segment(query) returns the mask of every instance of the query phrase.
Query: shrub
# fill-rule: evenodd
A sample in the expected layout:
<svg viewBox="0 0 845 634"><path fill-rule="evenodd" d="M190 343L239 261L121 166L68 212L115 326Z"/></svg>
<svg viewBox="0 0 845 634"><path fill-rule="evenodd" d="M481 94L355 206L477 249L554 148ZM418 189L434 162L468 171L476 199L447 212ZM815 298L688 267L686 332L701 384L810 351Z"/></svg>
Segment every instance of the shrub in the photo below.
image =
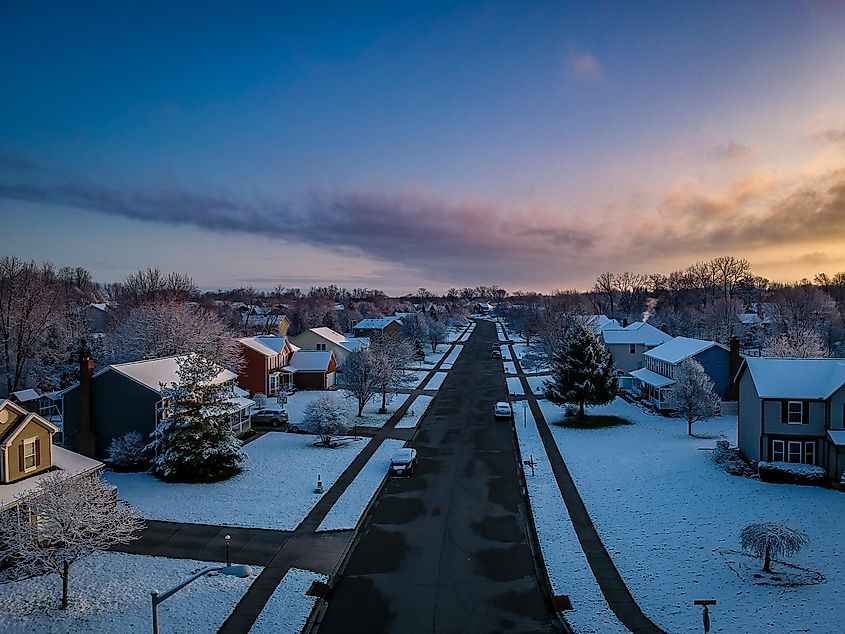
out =
<svg viewBox="0 0 845 634"><path fill-rule="evenodd" d="M780 462L772 462L760 461L757 466L760 479L767 482L814 485L820 485L825 483L827 479L826 471L822 467L811 465Z"/></svg>
<svg viewBox="0 0 845 634"><path fill-rule="evenodd" d="M264 409L268 400L266 395L260 392L255 394L252 398L256 405L257 409Z"/></svg>
<svg viewBox="0 0 845 634"><path fill-rule="evenodd" d="M143 471L149 469L149 458L146 449L146 443L142 435L137 432L130 432L113 440L109 448L109 463L112 469L119 471L131 472L136 471Z"/></svg>
<svg viewBox="0 0 845 634"><path fill-rule="evenodd" d="M753 474L753 470L741 457L737 448L732 448L730 444L727 440L718 440L712 456L714 462L730 474L740 476L749 476Z"/></svg>

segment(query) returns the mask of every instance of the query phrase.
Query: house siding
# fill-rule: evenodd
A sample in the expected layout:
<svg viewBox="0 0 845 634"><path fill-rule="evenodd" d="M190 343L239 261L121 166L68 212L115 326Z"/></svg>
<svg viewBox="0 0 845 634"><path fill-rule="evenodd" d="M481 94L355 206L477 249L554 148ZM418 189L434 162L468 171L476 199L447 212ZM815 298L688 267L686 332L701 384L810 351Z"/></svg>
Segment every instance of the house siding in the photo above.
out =
<svg viewBox="0 0 845 634"><path fill-rule="evenodd" d="M714 390L720 398L725 399L732 381L732 377L730 377L730 352L719 346L714 346L701 352L693 357L697 361L703 366L705 371L714 383Z"/></svg>
<svg viewBox="0 0 845 634"><path fill-rule="evenodd" d="M607 349L611 353L616 369L627 374L635 370L640 369L645 367L644 353L648 350L654 348L641 344L635 344L635 354L630 354L630 344L605 344Z"/></svg>
<svg viewBox="0 0 845 634"><path fill-rule="evenodd" d="M243 370L239 375L237 379L237 383L242 389L246 390L251 394L255 394L260 392L266 394L269 392L269 382L267 366L267 357L260 353L241 344L244 360L244 365Z"/></svg>
<svg viewBox="0 0 845 634"><path fill-rule="evenodd" d="M845 429L845 386L833 394L830 400L830 429Z"/></svg>
<svg viewBox="0 0 845 634"><path fill-rule="evenodd" d="M317 344L325 344L327 350L333 352L339 362L343 362L350 353L347 349L309 330L299 335L293 339L293 343L300 348L304 350L318 350Z"/></svg>
<svg viewBox="0 0 845 634"><path fill-rule="evenodd" d="M749 371L743 371L739 386L738 421L738 441L740 451L750 460L755 462L760 460L761 418L763 409L761 401Z"/></svg>
<svg viewBox="0 0 845 634"><path fill-rule="evenodd" d="M46 429L33 421L29 421L17 434L6 450L6 457L9 473L8 484L13 482L39 474L50 469L52 465L52 452L51 433ZM28 471L21 471L19 463L19 452L25 441L37 437L40 455L37 468Z"/></svg>
<svg viewBox="0 0 845 634"><path fill-rule="evenodd" d="M784 400L766 400L764 404L765 414L764 433L769 435L784 436L823 436L825 432L825 414L826 406L824 401L809 402L809 422L805 424L789 424L783 420L782 411Z"/></svg>
<svg viewBox="0 0 845 634"><path fill-rule="evenodd" d="M161 399L159 394L113 370L109 370L93 378L92 384L92 425L96 440L96 457L100 459L107 457L110 444L113 439L135 430L147 439L156 427L156 405ZM79 390L78 386L65 393L63 401L65 436L65 447L75 452L75 437L79 429Z"/></svg>

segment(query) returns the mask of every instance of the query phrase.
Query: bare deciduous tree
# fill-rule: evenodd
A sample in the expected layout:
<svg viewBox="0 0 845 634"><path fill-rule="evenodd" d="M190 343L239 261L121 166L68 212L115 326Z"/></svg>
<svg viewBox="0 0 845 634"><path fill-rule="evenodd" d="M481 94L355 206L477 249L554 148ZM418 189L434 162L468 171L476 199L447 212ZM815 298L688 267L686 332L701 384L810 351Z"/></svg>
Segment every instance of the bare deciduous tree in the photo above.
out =
<svg viewBox="0 0 845 634"><path fill-rule="evenodd" d="M338 374L338 386L347 391L349 397L355 399L357 406L357 417L362 416L363 409L373 396L378 393L381 376L375 354L369 349L360 349L349 354L343 363Z"/></svg>
<svg viewBox="0 0 845 634"><path fill-rule="evenodd" d="M763 572L771 572L771 562L773 558L785 555L791 555L799 551L807 542L807 536L803 533L778 522L751 523L743 528L740 534L741 547L764 561Z"/></svg>
<svg viewBox="0 0 845 634"><path fill-rule="evenodd" d="M687 359L679 364L675 370L674 383L668 391L667 401L688 424L688 435L692 435L692 424L715 417L719 410L719 398L714 392L714 384L712 380L706 373L702 365L693 359Z"/></svg>

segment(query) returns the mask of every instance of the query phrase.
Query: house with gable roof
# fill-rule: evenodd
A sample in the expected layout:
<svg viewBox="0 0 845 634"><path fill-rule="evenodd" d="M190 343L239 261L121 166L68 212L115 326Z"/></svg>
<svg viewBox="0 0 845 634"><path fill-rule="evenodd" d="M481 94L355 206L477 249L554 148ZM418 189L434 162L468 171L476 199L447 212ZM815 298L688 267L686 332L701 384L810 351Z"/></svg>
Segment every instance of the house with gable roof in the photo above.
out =
<svg viewBox="0 0 845 634"><path fill-rule="evenodd" d="M738 418L738 439L740 451L751 461L783 462L821 466L826 469L830 478L839 481L845 468L845 358L804 359L749 357L743 361L737 377L739 389Z"/></svg>
<svg viewBox="0 0 845 634"><path fill-rule="evenodd" d="M360 337L348 337L327 327L318 327L309 329L293 338L292 343L302 351L333 351L338 364L342 364L348 355L355 351L369 346L369 339Z"/></svg>
<svg viewBox="0 0 845 634"><path fill-rule="evenodd" d="M644 353L672 339L669 334L645 322L640 321L632 323L625 327L606 327L600 333L605 346L612 355L615 367L622 373L627 374L645 367Z"/></svg>
<svg viewBox="0 0 845 634"><path fill-rule="evenodd" d="M397 334L401 331L402 325L402 320L392 315L391 317L373 318L364 319L356 323L353 327L353 333L355 337L366 338L376 337L388 334Z"/></svg>

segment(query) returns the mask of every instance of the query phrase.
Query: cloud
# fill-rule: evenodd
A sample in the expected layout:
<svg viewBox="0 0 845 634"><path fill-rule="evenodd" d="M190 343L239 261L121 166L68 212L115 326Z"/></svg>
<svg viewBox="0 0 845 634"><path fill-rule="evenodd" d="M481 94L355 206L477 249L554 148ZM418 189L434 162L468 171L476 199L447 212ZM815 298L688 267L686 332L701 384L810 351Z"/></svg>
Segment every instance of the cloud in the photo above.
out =
<svg viewBox="0 0 845 634"><path fill-rule="evenodd" d="M566 62L566 67L571 74L577 77L590 80L597 80L603 78L603 70L597 59L590 52L579 52L572 47L569 51Z"/></svg>
<svg viewBox="0 0 845 634"><path fill-rule="evenodd" d="M830 128L832 129L827 129L812 135L811 140L821 143L834 144L840 144L845 143L845 129L840 129Z"/></svg>
<svg viewBox="0 0 845 634"><path fill-rule="evenodd" d="M719 145L711 147L703 154L708 161L732 163L741 161L750 158L755 153L751 147L731 141L731 142L725 145Z"/></svg>

